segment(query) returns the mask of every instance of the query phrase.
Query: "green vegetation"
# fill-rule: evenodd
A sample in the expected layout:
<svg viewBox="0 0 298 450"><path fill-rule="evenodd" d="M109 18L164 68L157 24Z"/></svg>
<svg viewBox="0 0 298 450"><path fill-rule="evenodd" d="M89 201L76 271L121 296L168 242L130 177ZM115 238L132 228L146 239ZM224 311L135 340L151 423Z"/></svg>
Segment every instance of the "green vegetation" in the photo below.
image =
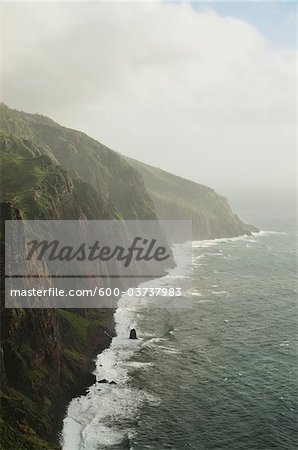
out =
<svg viewBox="0 0 298 450"><path fill-rule="evenodd" d="M72 207L76 215L80 215L78 208L76 199L73 195L74 189L73 183L67 173L52 159L46 154L37 156L33 156L28 152L29 157L23 156L22 140L0 133L0 140L2 143L0 157L1 173L1 200L12 203L14 207L19 209L23 217L39 219L44 219L52 216L53 218L59 214L58 208L61 206L60 215L65 215L65 206L68 213L68 218L71 218L70 211ZM29 141L26 141L26 145L29 145ZM16 153L21 149L20 154Z"/></svg>
<svg viewBox="0 0 298 450"><path fill-rule="evenodd" d="M90 325L90 320L78 314L68 310L61 309L56 311L60 317L65 324L65 328L69 333L70 329L72 336L75 341L75 349L86 342L87 337L88 329Z"/></svg>
<svg viewBox="0 0 298 450"><path fill-rule="evenodd" d="M26 430L26 434L20 432L1 419L0 420L0 450L57 450L61 447L55 444L51 444L38 438L32 430Z"/></svg>
<svg viewBox="0 0 298 450"><path fill-rule="evenodd" d="M157 214L160 219L191 219L193 224L193 237L196 239L206 239L222 237L229 237L246 234L258 230L250 225L244 224L233 212L228 204L227 199L219 195L212 189L206 186L179 177L157 168L148 165L132 159L128 157L128 161L141 173L150 196L154 202Z"/></svg>
<svg viewBox="0 0 298 450"><path fill-rule="evenodd" d="M34 164L36 159L29 160L19 155L11 153L7 154L3 153L0 155L1 171L1 181L4 188L4 193L10 194L21 195L31 189L35 185L41 182L45 175L45 171L41 169L40 165Z"/></svg>
<svg viewBox="0 0 298 450"><path fill-rule="evenodd" d="M40 159L41 157L27 159L17 154L11 153L0 153L1 174L2 196L7 200L13 201L18 206L25 210L28 216L30 213L30 205L33 206L32 204L34 200L34 189L41 185L47 175L46 170L42 168ZM35 202L39 203L39 198L37 197Z"/></svg>
<svg viewBox="0 0 298 450"><path fill-rule="evenodd" d="M5 153L9 151L18 143L19 149L13 153L24 155L26 147L30 146L32 152L37 156L41 154L50 156L52 160L61 165L67 172L76 187L81 206L86 217L92 219L111 218L140 219L152 219L156 218L153 202L148 195L142 179L138 172L131 166L125 158L83 133L60 126L53 121L43 116L30 114L13 110L0 103L0 130L5 136L3 145L0 140L0 151L5 144ZM14 142L5 143L5 139Z"/></svg>
<svg viewBox="0 0 298 450"><path fill-rule="evenodd" d="M156 210L160 218L171 219L192 219L195 238L207 238L245 234L250 229L233 214L226 200L211 189L127 158L111 150L83 133L62 127L46 117L15 111L0 103L1 221L1 256L0 267L4 267L3 225L5 220L44 219L156 219ZM67 404L71 398L83 393L88 385L95 381L91 373L95 354L109 345L114 328L113 310L104 310L4 309L4 283L2 283L1 297L2 343L0 351L3 386L1 397L2 411L0 450L53 450L59 448L57 436Z"/></svg>
<svg viewBox="0 0 298 450"><path fill-rule="evenodd" d="M29 432L30 436L38 437L36 430L44 434L46 432L50 430L49 412L48 408L44 409L37 406L36 402L32 400L27 396L15 389L11 388L1 393L1 412L4 419L18 426L19 429L24 432L26 430ZM29 385L26 389L29 390Z"/></svg>

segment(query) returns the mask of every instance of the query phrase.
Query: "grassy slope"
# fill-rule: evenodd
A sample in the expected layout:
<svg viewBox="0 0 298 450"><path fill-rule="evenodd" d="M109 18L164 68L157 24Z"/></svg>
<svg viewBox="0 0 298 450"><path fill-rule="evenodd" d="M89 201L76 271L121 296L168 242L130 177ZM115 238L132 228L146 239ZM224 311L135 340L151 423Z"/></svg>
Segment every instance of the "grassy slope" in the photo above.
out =
<svg viewBox="0 0 298 450"><path fill-rule="evenodd" d="M0 431L1 435L0 448L2 450L57 450L61 447L55 444L51 444L36 437L33 431L33 433L28 430L26 434L22 433L11 426L4 420L0 419Z"/></svg>

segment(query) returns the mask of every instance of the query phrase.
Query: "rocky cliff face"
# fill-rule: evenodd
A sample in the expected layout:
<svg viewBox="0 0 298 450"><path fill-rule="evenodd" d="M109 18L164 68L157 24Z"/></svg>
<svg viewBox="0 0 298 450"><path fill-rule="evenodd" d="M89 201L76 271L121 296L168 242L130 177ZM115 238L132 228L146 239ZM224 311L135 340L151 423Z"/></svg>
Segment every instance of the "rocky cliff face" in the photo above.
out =
<svg viewBox="0 0 298 450"><path fill-rule="evenodd" d="M0 108L0 129L4 134L4 139L12 139L17 142L23 155L28 156L29 151L33 156L45 155L50 156L53 162L65 169L74 183L76 182L81 200L86 191L92 192L93 198L102 211L107 212L115 218L122 217L126 219L152 219L156 218L154 205L145 188L142 177L125 158L81 132L62 127L46 117L35 114L29 114L13 110L1 103ZM98 210L87 218L103 218L97 216ZM87 192L85 200L89 201L90 197ZM7 147L12 148L13 143L8 143Z"/></svg>
<svg viewBox="0 0 298 450"><path fill-rule="evenodd" d="M113 310L61 310L42 309L38 310L4 309L4 220L41 219L156 219L155 207L160 218L193 219L195 238L207 238L237 235L247 233L249 228L234 216L226 201L211 189L125 158L82 133L62 127L46 117L14 111L2 104L0 108L1 208L1 256L0 260L1 280L1 349L2 391L1 448L5 450L11 449L44 450L58 448L58 431L67 402L81 393L85 386L93 382L91 371L93 367L92 357L108 345L114 332Z"/></svg>
<svg viewBox="0 0 298 450"><path fill-rule="evenodd" d="M157 214L160 219L188 219L192 220L193 232L193 239L209 239L238 236L259 231L256 227L243 223L233 212L228 203L227 199L219 195L212 189L206 186L193 182L159 169L129 158L128 161L141 173L150 196L153 199Z"/></svg>
<svg viewBox="0 0 298 450"><path fill-rule="evenodd" d="M1 200L11 202L14 208L18 208L26 218L43 219L49 218L53 219L57 218L66 219L84 217L78 201L78 197L73 183L67 172L52 159L47 154L43 154L35 156L34 152L35 148L33 143L27 140L21 139L17 139L11 135L5 135L0 132L0 148L1 178ZM29 148L31 152L27 151Z"/></svg>
<svg viewBox="0 0 298 450"><path fill-rule="evenodd" d="M4 221L28 219L71 219L156 218L153 203L147 193L140 175L124 159L91 140L78 132L70 132L71 136L64 136L64 129L38 116L31 121L21 113L15 112L2 105L1 110L2 115L0 136L1 190L0 202L1 212L1 352L2 385L1 390L2 415L1 422L1 449L59 449L57 430L61 429L63 415L70 399L84 392L86 387L95 381L92 374L94 356L108 346L114 331L113 310L4 309ZM74 169L75 154L79 170ZM68 170L62 167L60 162L64 163Z"/></svg>
<svg viewBox="0 0 298 450"><path fill-rule="evenodd" d="M43 155L48 155L68 172L79 193L82 204L84 204L84 195L87 191L86 199L89 204L89 198L93 198L91 205L87 204L84 211L92 219L92 211L128 219L151 219L155 217L155 211L159 219L191 219L193 223L193 238L198 239L207 239L238 236L258 230L253 226L245 224L234 214L225 198L219 195L211 188L179 177L162 170L123 156L89 137L83 133L63 127L44 116L15 111L2 104L0 108L0 130L7 134L12 134L15 139L22 140L22 154L33 152L34 156Z"/></svg>
<svg viewBox="0 0 298 450"><path fill-rule="evenodd" d="M0 260L1 280L1 364L2 374L1 383L1 446L4 450L13 449L28 449L33 450L58 448L58 429L60 429L66 406L72 397L82 394L87 386L94 382L94 378L91 374L93 367L92 357L110 344L110 337L114 332L113 310L83 310L77 311L53 309L4 309L4 246L1 240L1 256ZM4 220L21 220L25 217L18 207L19 198L16 202L4 200L0 203L1 211L1 236L4 232ZM82 214L77 204L74 209L70 211L70 204L75 205L75 198L71 199L72 192L69 188L69 184L62 177L59 198L62 207L69 200L68 211L72 218L79 218ZM56 219L65 218L65 210L59 210L57 205L52 209L53 202L48 202L50 212ZM26 208L23 210L31 213L39 210Z"/></svg>

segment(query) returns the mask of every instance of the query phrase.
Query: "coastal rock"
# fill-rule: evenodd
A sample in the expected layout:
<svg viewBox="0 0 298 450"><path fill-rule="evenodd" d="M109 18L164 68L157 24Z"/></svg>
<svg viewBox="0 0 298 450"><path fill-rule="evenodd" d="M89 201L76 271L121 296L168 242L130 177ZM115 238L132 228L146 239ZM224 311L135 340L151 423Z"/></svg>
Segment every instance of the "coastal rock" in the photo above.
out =
<svg viewBox="0 0 298 450"><path fill-rule="evenodd" d="M136 329L135 331L135 329L131 329L130 332L129 340L130 339L137 339Z"/></svg>
<svg viewBox="0 0 298 450"><path fill-rule="evenodd" d="M106 379L102 379L97 382L99 383L108 383L108 380Z"/></svg>

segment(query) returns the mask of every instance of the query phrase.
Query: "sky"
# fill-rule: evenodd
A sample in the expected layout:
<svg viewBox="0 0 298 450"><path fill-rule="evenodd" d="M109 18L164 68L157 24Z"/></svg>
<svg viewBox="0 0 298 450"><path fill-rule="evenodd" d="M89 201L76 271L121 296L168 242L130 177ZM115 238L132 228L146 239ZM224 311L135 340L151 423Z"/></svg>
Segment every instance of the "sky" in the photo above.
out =
<svg viewBox="0 0 298 450"><path fill-rule="evenodd" d="M292 2L259 3L231 2L190 3L186 2L164 3L166 2L85 2L81 3L9 2L2 4L2 52L1 97L8 106L25 111L47 115L63 125L83 131L108 146L124 154L190 179L213 187L223 193L239 191L287 192L295 188L296 115L296 4Z"/></svg>

